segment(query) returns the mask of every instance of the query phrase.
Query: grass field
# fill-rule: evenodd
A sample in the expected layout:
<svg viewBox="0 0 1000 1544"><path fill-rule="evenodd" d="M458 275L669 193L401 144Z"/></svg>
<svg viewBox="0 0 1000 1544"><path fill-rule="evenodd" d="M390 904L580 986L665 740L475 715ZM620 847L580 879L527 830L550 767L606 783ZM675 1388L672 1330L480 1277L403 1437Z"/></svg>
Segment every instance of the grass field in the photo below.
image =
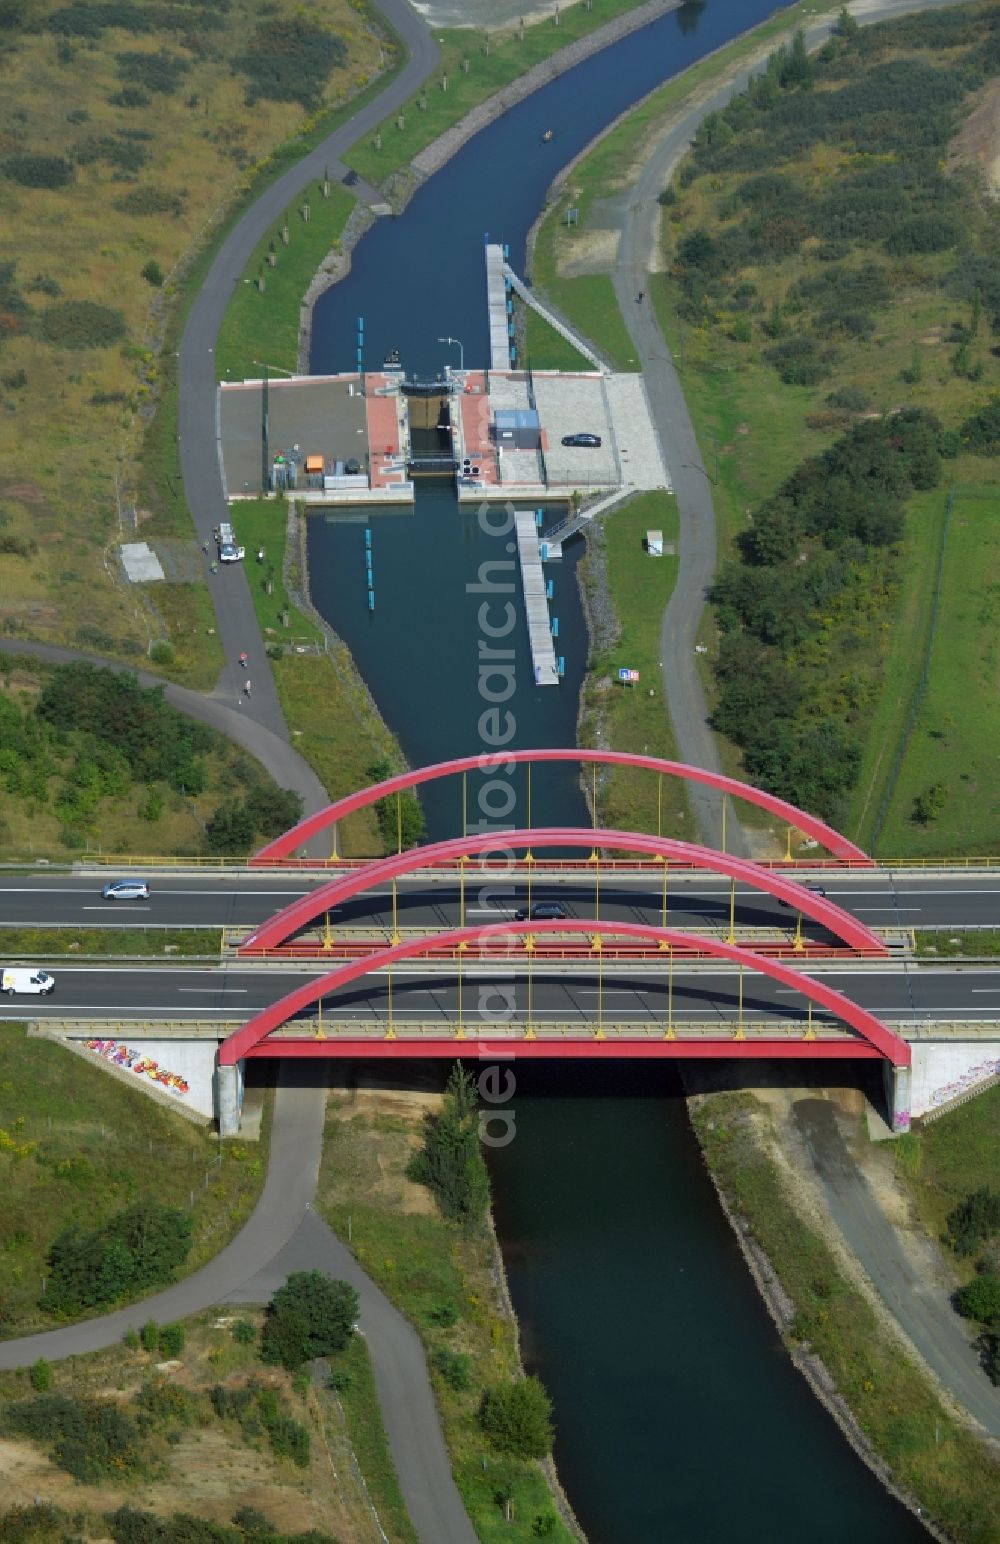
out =
<svg viewBox="0 0 1000 1544"><path fill-rule="evenodd" d="M592 660L585 685L581 719L581 743L608 743L615 749L673 759L676 751L663 698L660 664L660 631L662 616L677 576L678 517L675 498L667 493L650 492L634 496L602 520L600 533L590 533L588 540L599 542L613 606L622 631L618 643L611 649ZM683 787L674 779L659 780L651 773L617 768L599 778L598 823L623 829L685 836L690 819ZM662 529L665 544L676 552L652 559L644 548L648 529ZM639 682L633 685L622 684L617 673L623 668L639 670ZM585 591L590 585L590 556L582 564Z"/></svg>
<svg viewBox="0 0 1000 1544"><path fill-rule="evenodd" d="M29 959L33 962L44 961L52 957L71 957L80 958L121 956L154 958L169 955L218 959L221 953L221 934L217 928L146 930L139 928L22 928L5 926L3 930L3 948L6 961ZM98 895L102 880L100 876L94 880L94 894Z"/></svg>
<svg viewBox="0 0 1000 1544"><path fill-rule="evenodd" d="M819 1355L874 1448L889 1462L895 1483L916 1497L927 1512L960 1544L973 1544L1000 1536L1000 1472L994 1459L939 1402L931 1386L883 1326L863 1296L841 1275L826 1243L788 1202L784 1184L760 1132L768 1117L750 1094L719 1094L700 1101L693 1120L711 1170L734 1212L748 1221L752 1235L775 1270L796 1311L790 1342ZM996 1159L996 1133L981 1144L984 1157ZM948 1123L947 1119L930 1128L921 1141Z"/></svg>
<svg viewBox="0 0 1000 1544"><path fill-rule="evenodd" d="M909 1190L921 1220L930 1235L937 1240L945 1234L947 1216L959 1201L985 1184L991 1184L1000 1170L1000 1087L994 1087L921 1129L900 1139L894 1146L898 1171ZM973 1260L963 1261L948 1253L958 1275L967 1277L972 1273Z"/></svg>
<svg viewBox="0 0 1000 1544"><path fill-rule="evenodd" d="M957 487L944 553L939 614L931 651L927 687L905 750L888 817L878 843L878 855L975 854L1000 852L1000 780L997 775L997 756L1000 743L1000 528L996 519L1000 488L964 484ZM912 818L914 799L930 785L943 783L948 797L940 814L924 826ZM945 495L941 493L937 503L943 510Z"/></svg>
<svg viewBox="0 0 1000 1544"><path fill-rule="evenodd" d="M38 1308L46 1252L54 1237L67 1226L94 1227L112 1213L147 1197L192 1211L195 1231L187 1268L194 1269L216 1254L242 1226L260 1193L267 1167L267 1121L261 1144L220 1143L212 1134L163 1109L139 1091L130 1090L96 1066L46 1040L28 1039L22 1026L0 1026L0 1128L10 1140L0 1144L0 1164L4 1193L4 1248L0 1253L0 1297L3 1335L21 1334L52 1323Z"/></svg>
<svg viewBox="0 0 1000 1544"><path fill-rule="evenodd" d="M440 1218L426 1191L407 1180L404 1169L418 1138L423 1111L436 1105L432 1096L394 1093L386 1090L332 1096L329 1109L317 1204L343 1238L350 1237L359 1262L414 1324L426 1346L455 1476L477 1535L484 1544L521 1544L540 1536L567 1544L571 1536L559 1520L544 1535L535 1531L536 1520L554 1512L547 1487L538 1465L491 1453L474 1417L484 1386L513 1374L517 1365L513 1322L499 1310L492 1274L492 1249L485 1240L470 1240ZM434 1370L435 1353L446 1350L470 1357L469 1388L455 1391ZM496 1497L509 1484L514 1516L508 1524Z"/></svg>
<svg viewBox="0 0 1000 1544"><path fill-rule="evenodd" d="M261 362L294 371L297 365L300 304L320 264L337 245L357 200L339 184L330 186L325 198L322 182L310 187L280 224L258 244L228 307L216 350L216 362L219 379L259 378ZM288 245L283 243L282 230L288 233ZM308 207L308 221L302 217Z"/></svg>
<svg viewBox="0 0 1000 1544"><path fill-rule="evenodd" d="M174 267L197 245L208 222L245 191L254 169L311 123L301 104L261 99L250 109L244 99L247 80L234 65L269 8L256 0L240 0L214 15L211 33L199 34L200 17L193 17L190 32L127 31L111 26L86 39L58 39L45 28L51 4L34 8L32 30L12 16L4 31L5 152L64 156L70 166L69 181L57 188L28 186L0 176L0 221L11 237L4 246L16 265L6 288L0 426L0 503L14 533L36 548L5 558L0 579L0 624L10 632L73 643L117 654L146 647L147 627L107 551L125 532L117 507L131 505L133 466L156 390L171 370L157 354L166 314L175 301ZM387 51L348 0L317 0L309 15L344 37L347 54L326 83L319 118L365 86ZM118 339L71 348L43 341L42 328L49 307L84 300L108 306L121 330ZM134 53L172 60L171 82L123 95L119 57ZM166 594L158 632L184 633ZM178 646L178 671L194 684L197 666ZM212 643L202 627L201 650L208 658Z"/></svg>

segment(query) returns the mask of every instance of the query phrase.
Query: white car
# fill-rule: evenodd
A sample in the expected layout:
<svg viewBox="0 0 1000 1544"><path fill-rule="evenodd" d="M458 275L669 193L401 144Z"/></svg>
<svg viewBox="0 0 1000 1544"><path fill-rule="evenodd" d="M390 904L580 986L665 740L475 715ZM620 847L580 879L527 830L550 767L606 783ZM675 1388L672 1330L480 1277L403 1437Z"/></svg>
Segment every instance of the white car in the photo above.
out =
<svg viewBox="0 0 1000 1544"><path fill-rule="evenodd" d="M244 559L245 555L245 550L243 546L238 546L231 543L226 543L221 546L219 550L219 557L221 562L226 563L230 563L237 562Z"/></svg>
<svg viewBox="0 0 1000 1544"><path fill-rule="evenodd" d="M102 898L115 900L126 899L149 899L149 889L147 881L137 878L125 878L110 882L104 885L101 892Z"/></svg>

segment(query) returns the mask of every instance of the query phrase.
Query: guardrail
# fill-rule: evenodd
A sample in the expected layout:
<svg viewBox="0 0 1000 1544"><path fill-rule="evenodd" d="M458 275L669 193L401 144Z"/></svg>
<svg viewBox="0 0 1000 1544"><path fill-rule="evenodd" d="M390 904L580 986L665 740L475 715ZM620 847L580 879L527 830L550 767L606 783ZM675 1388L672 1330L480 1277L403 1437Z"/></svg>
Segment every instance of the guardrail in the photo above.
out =
<svg viewBox="0 0 1000 1544"><path fill-rule="evenodd" d="M1000 855L972 855L953 858L912 857L879 859L877 863L828 857L786 858L754 858L755 863L766 870L835 872L856 870L869 873L911 869L933 871L1000 869ZM204 868L233 873L254 872L247 869L247 861L209 855L163 856L86 853L71 863L43 858L1 866L31 871L40 866L113 869ZM664 860L608 857L603 853L578 859L527 856L510 861L470 859L462 867L492 873L588 872L599 866L601 872L662 874ZM294 872L305 870L354 870L379 861L382 855L365 857L291 858L263 860L255 867ZM423 872L459 874L460 868L454 863L428 864ZM694 872L696 866L671 859L666 862L667 871Z"/></svg>

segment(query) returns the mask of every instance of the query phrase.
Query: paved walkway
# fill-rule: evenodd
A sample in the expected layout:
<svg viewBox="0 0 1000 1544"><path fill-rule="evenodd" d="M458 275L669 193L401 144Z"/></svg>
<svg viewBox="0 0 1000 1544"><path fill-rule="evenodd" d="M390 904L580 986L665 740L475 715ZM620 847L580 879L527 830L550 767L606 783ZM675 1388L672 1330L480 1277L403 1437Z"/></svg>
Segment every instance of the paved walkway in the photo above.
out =
<svg viewBox="0 0 1000 1544"><path fill-rule="evenodd" d="M303 159L263 191L223 241L188 316L179 350L179 453L186 495L200 543L211 542L213 529L229 516L221 475L217 438L215 346L228 303L256 246L310 180L318 180L356 141L373 130L411 96L434 68L440 52L419 16L402 0L377 0L377 7L399 37L410 58L381 94L366 104ZM246 675L238 667L238 655L259 633L246 573L242 568L219 576L213 592L219 634L227 659L213 695L224 703L235 703ZM253 696L242 712L278 739L289 739L269 664L262 652L253 669Z"/></svg>

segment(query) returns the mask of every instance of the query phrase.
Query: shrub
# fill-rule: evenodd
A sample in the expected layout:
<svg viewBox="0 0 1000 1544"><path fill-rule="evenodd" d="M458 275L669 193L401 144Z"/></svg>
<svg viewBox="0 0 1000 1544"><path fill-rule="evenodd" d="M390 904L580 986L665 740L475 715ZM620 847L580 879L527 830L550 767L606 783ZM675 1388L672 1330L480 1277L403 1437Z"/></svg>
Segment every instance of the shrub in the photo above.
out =
<svg viewBox="0 0 1000 1544"><path fill-rule="evenodd" d="M114 202L114 208L120 212L137 217L165 214L177 216L182 212L183 204L179 196L159 188L151 186L141 186L133 189Z"/></svg>
<svg viewBox="0 0 1000 1544"><path fill-rule="evenodd" d="M993 455L1000 451L1000 395L996 395L981 409L964 422L961 429L961 435L969 450L978 454Z"/></svg>
<svg viewBox="0 0 1000 1544"><path fill-rule="evenodd" d="M46 189L58 189L73 181L75 173L72 165L65 157L43 154L24 153L6 157L0 164L0 168L5 176L24 187Z"/></svg>
<svg viewBox="0 0 1000 1544"><path fill-rule="evenodd" d="M39 1358L31 1367L29 1377L32 1388L39 1393L47 1392L52 1387L53 1377L51 1365L43 1358Z"/></svg>
<svg viewBox="0 0 1000 1544"><path fill-rule="evenodd" d="M247 853L253 847L256 830L253 816L245 803L231 801L219 805L205 825L205 837L208 850L214 853L236 855Z"/></svg>
<svg viewBox="0 0 1000 1544"><path fill-rule="evenodd" d="M145 91L163 94L173 94L190 65L185 59L162 49L155 53L128 51L117 54L116 61L123 83L127 86L133 86Z"/></svg>
<svg viewBox="0 0 1000 1544"><path fill-rule="evenodd" d="M147 1320L140 1329L140 1339L143 1349L148 1353L153 1354L159 1351L160 1332L159 1327L155 1320Z"/></svg>
<svg viewBox="0 0 1000 1544"><path fill-rule="evenodd" d="M443 1348L434 1353L433 1363L445 1383L454 1391L462 1391L470 1387L471 1359L468 1355Z"/></svg>
<svg viewBox="0 0 1000 1544"><path fill-rule="evenodd" d="M987 1325L1000 1321L1000 1278L990 1273L984 1273L977 1276L956 1294L956 1305L963 1316L975 1319Z"/></svg>
<svg viewBox="0 0 1000 1544"><path fill-rule="evenodd" d="M966 1257L974 1253L983 1241L1000 1233L1000 1192L987 1187L982 1187L969 1195L948 1214L946 1221L948 1242L959 1256Z"/></svg>
<svg viewBox="0 0 1000 1544"><path fill-rule="evenodd" d="M44 1394L33 1399L13 1402L5 1407L4 1422L6 1429L49 1448L55 1463L82 1483L97 1484L113 1476L120 1479L124 1473L137 1468L140 1460L139 1430L129 1416L112 1403L81 1401L51 1394Z"/></svg>
<svg viewBox="0 0 1000 1544"><path fill-rule="evenodd" d="M89 300L66 300L47 307L39 316L38 333L43 340L57 347L78 350L94 347L107 347L118 341L125 333L125 319L121 312Z"/></svg>
<svg viewBox="0 0 1000 1544"><path fill-rule="evenodd" d="M291 1416L281 1414L267 1425L268 1437L273 1451L276 1457L289 1457L299 1467L305 1468L309 1465L310 1451L310 1436L305 1427Z"/></svg>
<svg viewBox="0 0 1000 1544"><path fill-rule="evenodd" d="M163 271L156 259L150 259L143 267L141 271L141 277L153 287L161 287L164 281Z"/></svg>
<svg viewBox="0 0 1000 1544"><path fill-rule="evenodd" d="M550 1452L554 1436L551 1420L551 1402L541 1382L533 1376L485 1389L480 1403L478 1417L481 1428L496 1449L524 1458L540 1459Z"/></svg>
<svg viewBox="0 0 1000 1544"><path fill-rule="evenodd" d="M131 1351L135 1351L139 1349L140 1345L140 1337L138 1331L133 1327L129 1327L125 1332L123 1336L123 1344Z"/></svg>
<svg viewBox="0 0 1000 1544"><path fill-rule="evenodd" d="M774 345L765 351L765 358L774 365L782 381L786 384L806 386L817 384L829 372L831 361L825 360L819 355L816 344L812 339L802 336L795 336Z"/></svg>
<svg viewBox="0 0 1000 1544"><path fill-rule="evenodd" d="M232 1325L232 1336L237 1343L244 1346L252 1344L256 1338L256 1328L250 1319L240 1318Z"/></svg>
<svg viewBox="0 0 1000 1544"><path fill-rule="evenodd" d="M859 387L846 385L830 393L825 400L831 407L843 410L847 412L862 412L871 408L872 400L869 394Z"/></svg>
<svg viewBox="0 0 1000 1544"><path fill-rule="evenodd" d="M162 1355L168 1358L175 1358L179 1356L184 1347L186 1335L184 1324L175 1323L159 1328L159 1350Z"/></svg>

